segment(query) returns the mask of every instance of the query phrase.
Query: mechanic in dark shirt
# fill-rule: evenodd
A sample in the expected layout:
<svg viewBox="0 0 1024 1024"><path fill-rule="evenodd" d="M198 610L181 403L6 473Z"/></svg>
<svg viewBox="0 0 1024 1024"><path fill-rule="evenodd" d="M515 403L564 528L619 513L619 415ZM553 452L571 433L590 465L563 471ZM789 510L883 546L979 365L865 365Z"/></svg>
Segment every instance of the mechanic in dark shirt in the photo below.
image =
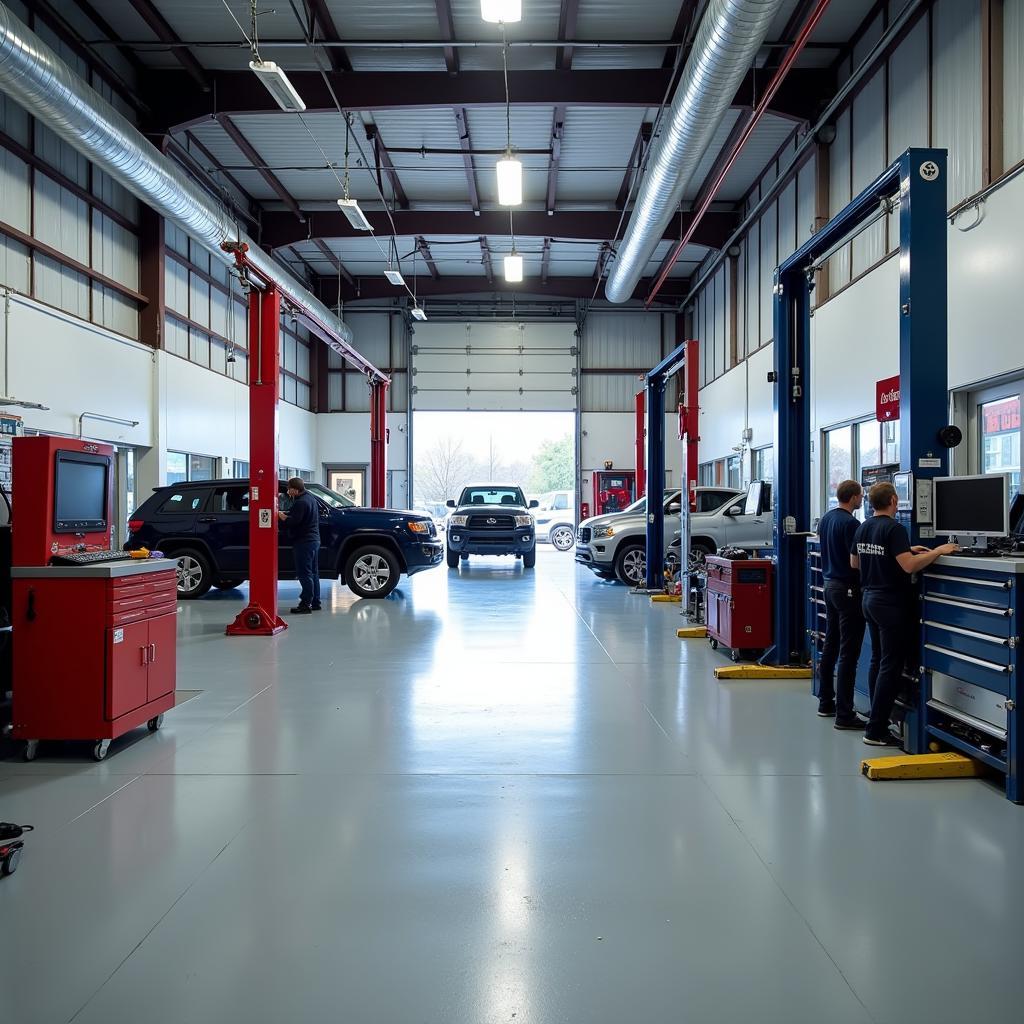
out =
<svg viewBox="0 0 1024 1024"><path fill-rule="evenodd" d="M898 508L897 492L891 483L877 483L870 489L868 499L875 513L858 528L854 538L854 552L850 556L851 566L859 570L863 592L863 610L871 637L872 653L869 675L871 712L863 743L874 746L899 746L899 741L889 731L890 716L899 690L904 665L918 631L914 622L912 574L922 571L939 557L960 550L956 544L944 544L932 549L911 545L906 529L895 518Z"/></svg>
<svg viewBox="0 0 1024 1024"><path fill-rule="evenodd" d="M866 625L862 611L859 573L850 565L854 537L860 524L853 514L862 506L863 489L856 480L846 480L839 484L836 493L838 507L828 510L818 524L826 610L826 630L819 666L819 695L818 716L835 718L834 729L862 729L866 723L854 710L854 684Z"/></svg>
<svg viewBox="0 0 1024 1024"><path fill-rule="evenodd" d="M306 489L302 478L294 477L288 480L287 492L293 503L288 513L278 511L278 517L283 523L292 543L296 574L301 586L299 605L291 609L292 614L307 614L321 610L320 580L319 575L320 521L319 508L315 499Z"/></svg>

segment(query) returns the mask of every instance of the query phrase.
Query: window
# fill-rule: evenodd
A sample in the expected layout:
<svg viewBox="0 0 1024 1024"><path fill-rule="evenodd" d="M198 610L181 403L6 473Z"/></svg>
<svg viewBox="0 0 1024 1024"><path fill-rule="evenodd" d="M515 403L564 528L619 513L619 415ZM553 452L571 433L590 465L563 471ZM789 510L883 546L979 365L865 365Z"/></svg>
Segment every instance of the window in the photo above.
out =
<svg viewBox="0 0 1024 1024"><path fill-rule="evenodd" d="M167 455L166 470L166 477L169 484L188 481L211 480L216 476L216 459L212 457L169 451Z"/></svg>
<svg viewBox="0 0 1024 1024"><path fill-rule="evenodd" d="M772 482L774 478L774 449L770 445L752 451L752 479Z"/></svg>
<svg viewBox="0 0 1024 1024"><path fill-rule="evenodd" d="M314 475L312 471L302 470L296 467L279 466L279 479L283 480L287 480L293 477L297 477L308 483L314 480Z"/></svg>
<svg viewBox="0 0 1024 1024"><path fill-rule="evenodd" d="M219 487L214 492L213 501L211 507L211 512L222 513L249 513L249 495L248 488L243 486Z"/></svg>
<svg viewBox="0 0 1024 1024"><path fill-rule="evenodd" d="M727 460L726 471L726 486L737 489L741 488L741 460L739 454L731 457Z"/></svg>
<svg viewBox="0 0 1024 1024"><path fill-rule="evenodd" d="M864 469L880 465L899 465L899 422L895 421L880 423L873 418L833 428L824 432L823 450L828 455L824 475L825 484L823 505L826 510L836 506L836 489L839 483L847 479L863 480Z"/></svg>
<svg viewBox="0 0 1024 1024"><path fill-rule="evenodd" d="M202 508L209 491L204 489L202 490L191 490L187 493L174 493L162 504L159 510L161 514L184 514L197 511Z"/></svg>
<svg viewBox="0 0 1024 1024"><path fill-rule="evenodd" d="M843 481L851 478L853 470L853 428L848 425L830 430L826 432L824 449L827 455L826 468L826 480L825 506L828 510L837 506L836 492L839 484Z"/></svg>
<svg viewBox="0 0 1024 1024"><path fill-rule="evenodd" d="M187 481L187 468L188 464L187 457L184 453L168 452L166 470L167 482L170 484Z"/></svg>
<svg viewBox="0 0 1024 1024"><path fill-rule="evenodd" d="M1009 474L1011 494L1017 492L1021 485L1021 395L1016 395L980 404L979 409L981 472L987 474Z"/></svg>
<svg viewBox="0 0 1024 1024"><path fill-rule="evenodd" d="M714 482L714 467L713 463L703 463L698 468L698 486L713 486Z"/></svg>
<svg viewBox="0 0 1024 1024"><path fill-rule="evenodd" d="M248 478L250 470L250 465L248 461L240 460L233 460L232 476L237 479L240 478Z"/></svg>

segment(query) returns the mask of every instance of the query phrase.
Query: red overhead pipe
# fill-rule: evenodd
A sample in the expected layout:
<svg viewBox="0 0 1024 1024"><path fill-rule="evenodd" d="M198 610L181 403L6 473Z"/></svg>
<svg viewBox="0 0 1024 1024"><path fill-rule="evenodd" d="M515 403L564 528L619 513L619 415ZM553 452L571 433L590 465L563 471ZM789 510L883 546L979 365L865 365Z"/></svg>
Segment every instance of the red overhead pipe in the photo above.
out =
<svg viewBox="0 0 1024 1024"><path fill-rule="evenodd" d="M675 246L645 300L645 309L650 307L682 252L693 236L703 217L731 169L797 58L802 51L828 6L831 0L818 0L817 4L792 45L787 51L783 60L733 148L727 160L696 210L684 236Z"/></svg>

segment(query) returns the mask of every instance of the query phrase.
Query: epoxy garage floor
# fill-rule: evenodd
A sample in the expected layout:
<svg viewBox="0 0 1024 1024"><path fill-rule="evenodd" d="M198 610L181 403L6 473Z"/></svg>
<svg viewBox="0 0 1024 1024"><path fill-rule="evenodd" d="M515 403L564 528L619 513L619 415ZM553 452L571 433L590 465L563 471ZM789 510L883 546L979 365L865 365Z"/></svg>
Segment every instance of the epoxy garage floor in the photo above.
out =
<svg viewBox="0 0 1024 1024"><path fill-rule="evenodd" d="M505 560L473 560L468 571L424 573L386 602L359 602L337 587L323 615L298 620L277 640L226 640L221 633L243 598L234 593L180 606L179 687L202 693L169 714L163 732L122 741L99 766L72 749L43 748L38 762L0 761L0 818L37 824L18 874L0 883L0 1018L18 1024L342 1021L356 1024L766 1022L931 1022L1021 1019L1015 979L1024 909L1024 812L981 781L871 784L858 775L863 745L816 716L805 682L718 684L707 643L677 641L678 612L592 579L566 556L547 550L532 574Z"/></svg>

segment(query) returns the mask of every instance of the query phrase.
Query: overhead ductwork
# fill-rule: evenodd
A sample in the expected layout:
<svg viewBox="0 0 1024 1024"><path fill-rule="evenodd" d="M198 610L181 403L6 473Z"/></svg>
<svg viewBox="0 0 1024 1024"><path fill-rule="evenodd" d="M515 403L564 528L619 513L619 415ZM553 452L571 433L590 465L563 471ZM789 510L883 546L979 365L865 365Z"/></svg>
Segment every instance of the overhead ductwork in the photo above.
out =
<svg viewBox="0 0 1024 1024"><path fill-rule="evenodd" d="M352 330L240 229L229 214L182 170L154 147L131 123L76 73L13 13L0 2L0 88L35 117L148 206L177 225L226 263L234 260L220 249L224 242L242 242L249 246L248 260L261 276L273 282L287 301L316 326L352 345Z"/></svg>
<svg viewBox="0 0 1024 1024"><path fill-rule="evenodd" d="M665 114L658 138L654 143L629 223L606 282L605 295L610 301L618 303L629 301L704 155L782 5L784 0L710 0L670 107Z"/></svg>

